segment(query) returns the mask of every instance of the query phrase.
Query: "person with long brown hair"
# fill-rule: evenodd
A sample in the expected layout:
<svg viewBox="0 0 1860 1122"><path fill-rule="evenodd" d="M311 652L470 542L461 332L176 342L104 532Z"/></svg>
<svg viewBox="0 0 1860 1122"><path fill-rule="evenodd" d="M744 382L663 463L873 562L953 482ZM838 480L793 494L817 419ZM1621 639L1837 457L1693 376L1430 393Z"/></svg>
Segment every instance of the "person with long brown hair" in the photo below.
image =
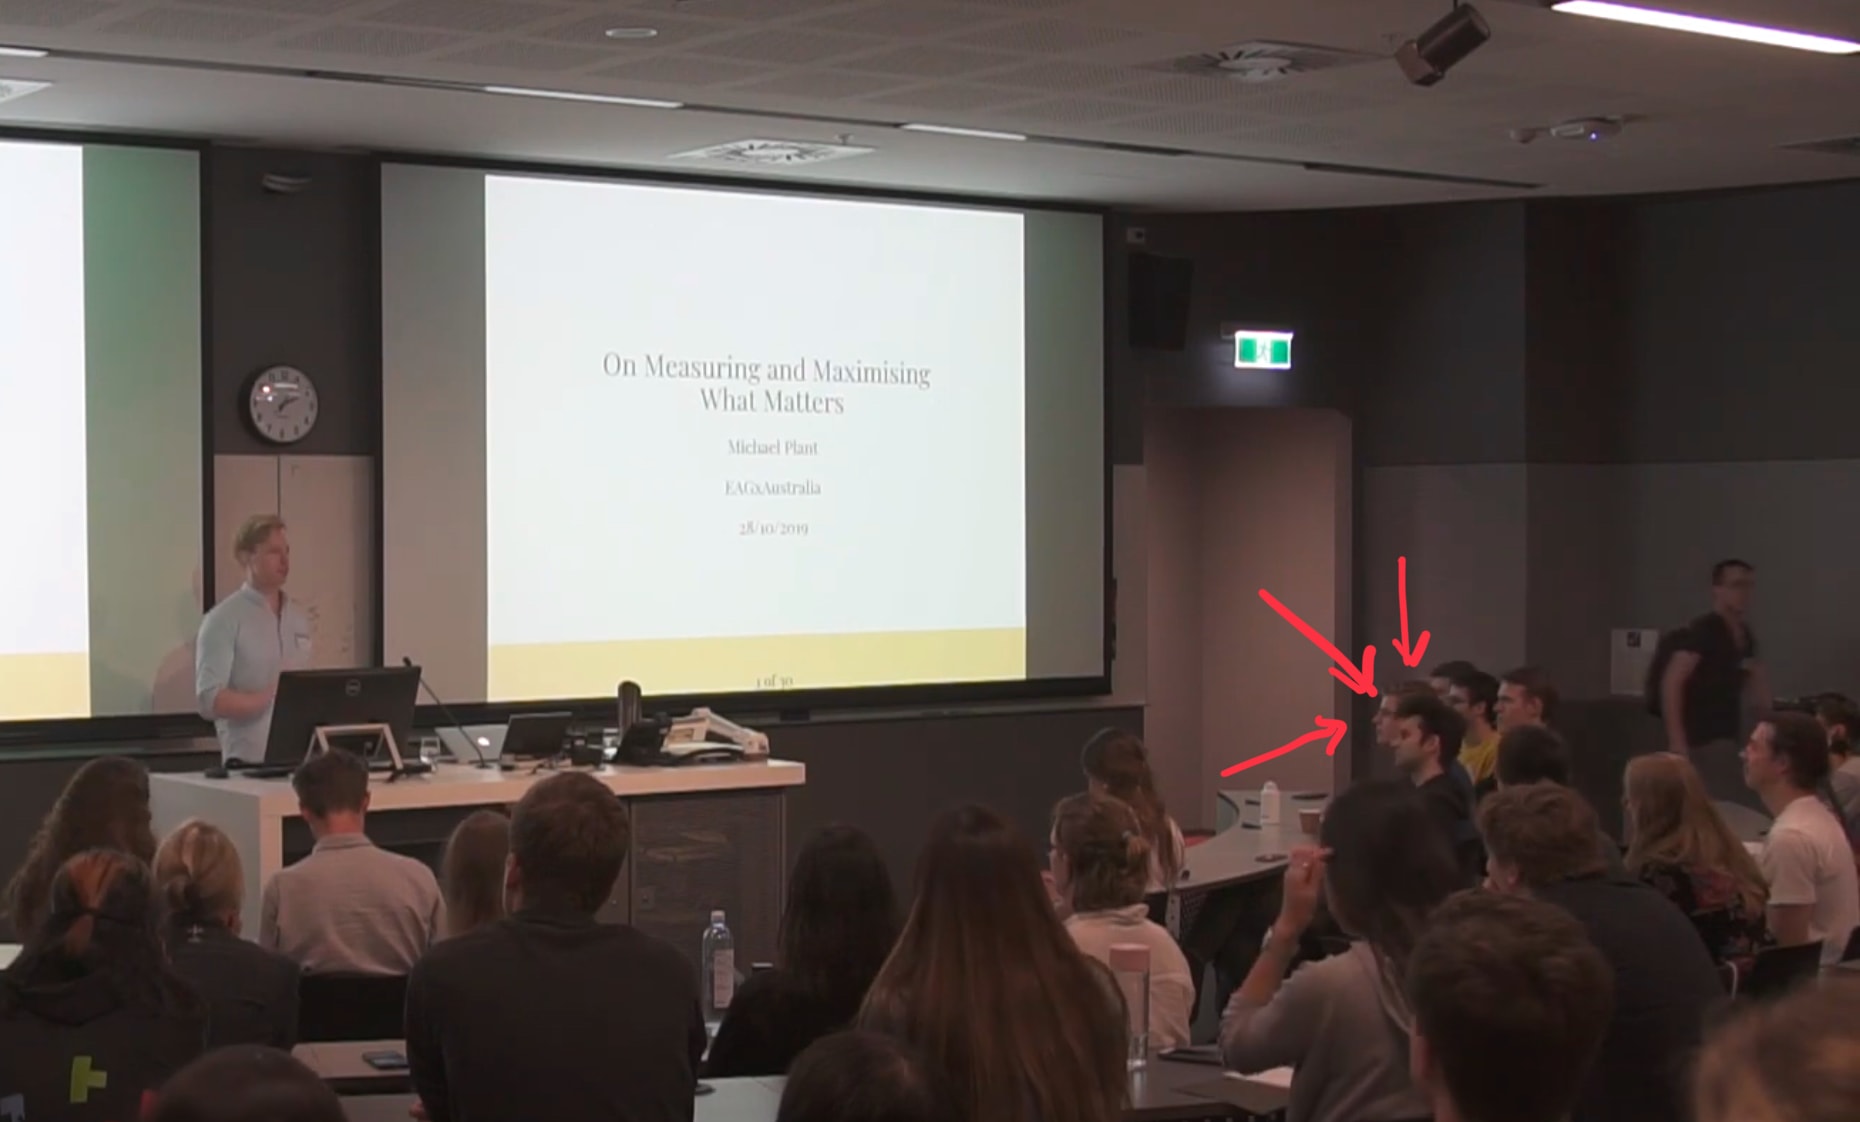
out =
<svg viewBox="0 0 1860 1122"><path fill-rule="evenodd" d="M39 927L48 909L51 884L60 867L73 855L95 848L116 849L147 863L156 852L150 816L148 771L139 763L122 757L103 757L86 762L74 773L30 841L26 857L5 890L5 912L17 936L22 940Z"/></svg>
<svg viewBox="0 0 1860 1122"><path fill-rule="evenodd" d="M444 937L452 939L505 916L504 878L509 849L510 819L502 810L478 810L459 823L447 840L441 862L439 882L445 906Z"/></svg>
<svg viewBox="0 0 1860 1122"><path fill-rule="evenodd" d="M1731 963L1740 971L1748 971L1757 952L1769 942L1765 909L1768 891L1759 866L1715 809L1701 777L1688 759L1667 751L1632 758L1624 773L1624 804L1629 845L1625 861L1628 872L1661 892L1691 919L1716 964Z"/></svg>
<svg viewBox="0 0 1860 1122"><path fill-rule="evenodd" d="M55 872L43 920L31 931L17 960L0 975L0 1089L34 1122L73 1122L140 1117L143 1098L204 1051L207 1012L191 990L170 968L161 945L148 867L135 857L115 850L91 849L71 857Z"/></svg>
<svg viewBox="0 0 1860 1122"><path fill-rule="evenodd" d="M1149 919L1143 895L1150 848L1130 805L1105 795L1082 793L1060 801L1053 814L1051 864L1056 892L1065 900L1064 926L1082 951L1108 967L1113 946L1143 944L1150 951L1149 1026L1151 1046L1159 1049L1188 1046L1195 993L1194 977L1183 951L1166 929Z"/></svg>
<svg viewBox="0 0 1860 1122"><path fill-rule="evenodd" d="M915 900L895 949L871 986L857 1027L893 1035L920 1049L947 1081L965 1116L978 1122L1117 1122L1127 1099L1125 1011L1109 973L1078 950L1045 897L1037 853L1024 836L993 810L967 805L938 816L917 866Z"/></svg>
<svg viewBox="0 0 1860 1122"><path fill-rule="evenodd" d="M1104 729L1089 740L1082 753L1082 766L1091 792L1118 798L1134 808L1151 851L1145 891L1153 922L1164 922L1168 895L1173 892L1185 861L1185 845L1181 830L1169 814L1156 786L1146 747L1136 734L1120 729Z"/></svg>

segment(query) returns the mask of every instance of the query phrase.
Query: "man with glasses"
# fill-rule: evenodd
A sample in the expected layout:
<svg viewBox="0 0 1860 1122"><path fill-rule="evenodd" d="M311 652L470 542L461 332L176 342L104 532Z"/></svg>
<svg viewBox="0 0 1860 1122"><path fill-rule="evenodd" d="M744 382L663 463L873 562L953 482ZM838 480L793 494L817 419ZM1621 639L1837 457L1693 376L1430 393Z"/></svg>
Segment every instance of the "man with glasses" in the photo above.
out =
<svg viewBox="0 0 1860 1122"><path fill-rule="evenodd" d="M1670 751L1691 757L1715 798L1744 798L1737 752L1742 730L1742 702L1747 693L1758 711L1771 705L1770 691L1760 663L1756 639L1747 619L1754 583L1754 566L1742 560L1726 559L1712 568L1712 610L1689 623L1672 641L1671 654L1660 680L1661 713Z"/></svg>

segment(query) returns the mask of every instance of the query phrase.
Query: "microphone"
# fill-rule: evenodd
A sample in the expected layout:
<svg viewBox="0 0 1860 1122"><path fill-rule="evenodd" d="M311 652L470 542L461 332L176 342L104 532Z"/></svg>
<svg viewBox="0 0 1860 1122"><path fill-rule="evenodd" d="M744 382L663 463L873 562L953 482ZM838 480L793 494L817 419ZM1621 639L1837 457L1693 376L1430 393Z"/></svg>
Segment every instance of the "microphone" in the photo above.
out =
<svg viewBox="0 0 1860 1122"><path fill-rule="evenodd" d="M462 739L470 746L477 757L477 768L489 770L497 766L485 757L476 740L469 732L453 715L446 704L432 688L421 673L419 680L421 686L436 705L447 722L460 733ZM419 669L409 657L403 656L402 665L407 668Z"/></svg>

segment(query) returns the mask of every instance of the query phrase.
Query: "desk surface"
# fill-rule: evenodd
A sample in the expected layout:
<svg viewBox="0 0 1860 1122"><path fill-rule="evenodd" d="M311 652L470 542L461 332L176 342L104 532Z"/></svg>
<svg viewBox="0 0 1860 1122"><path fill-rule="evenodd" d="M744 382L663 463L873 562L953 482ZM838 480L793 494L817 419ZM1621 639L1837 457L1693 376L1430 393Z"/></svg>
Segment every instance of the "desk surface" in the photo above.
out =
<svg viewBox="0 0 1860 1122"><path fill-rule="evenodd" d="M19 944L0 944L0 969L7 967L16 959L22 949Z"/></svg>
<svg viewBox="0 0 1860 1122"><path fill-rule="evenodd" d="M1280 876L1289 863L1291 849L1316 843L1300 828L1298 810L1304 808L1322 807L1329 797L1320 793L1288 793L1283 796L1281 823L1274 827L1261 827L1258 821L1257 790L1221 792L1221 798L1238 809L1237 821L1214 837L1187 850L1179 891L1198 892L1246 881Z"/></svg>

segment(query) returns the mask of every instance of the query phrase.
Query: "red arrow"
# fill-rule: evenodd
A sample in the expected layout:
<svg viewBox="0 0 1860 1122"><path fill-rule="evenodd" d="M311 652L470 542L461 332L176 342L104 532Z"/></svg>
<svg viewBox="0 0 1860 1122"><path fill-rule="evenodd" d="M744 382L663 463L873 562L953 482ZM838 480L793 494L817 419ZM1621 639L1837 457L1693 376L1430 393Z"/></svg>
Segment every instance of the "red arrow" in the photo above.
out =
<svg viewBox="0 0 1860 1122"><path fill-rule="evenodd" d="M1339 665L1331 668L1330 673L1354 692L1370 697L1378 696L1373 674L1374 654L1373 644L1365 648L1360 669L1332 644L1262 587L1258 594L1270 607L1335 662Z"/></svg>
<svg viewBox="0 0 1860 1122"><path fill-rule="evenodd" d="M1409 640L1410 635L1406 583L1406 557L1398 557L1398 573L1401 637L1391 641L1391 645L1397 652L1406 667L1413 668L1420 664L1432 634L1424 629L1411 648Z"/></svg>
<svg viewBox="0 0 1860 1122"><path fill-rule="evenodd" d="M1298 738L1287 744L1225 769L1221 773L1223 777L1228 777L1291 752L1313 741L1327 739L1326 753L1333 756L1342 737L1347 730L1347 724L1343 721L1319 715L1315 719L1317 729Z"/></svg>

